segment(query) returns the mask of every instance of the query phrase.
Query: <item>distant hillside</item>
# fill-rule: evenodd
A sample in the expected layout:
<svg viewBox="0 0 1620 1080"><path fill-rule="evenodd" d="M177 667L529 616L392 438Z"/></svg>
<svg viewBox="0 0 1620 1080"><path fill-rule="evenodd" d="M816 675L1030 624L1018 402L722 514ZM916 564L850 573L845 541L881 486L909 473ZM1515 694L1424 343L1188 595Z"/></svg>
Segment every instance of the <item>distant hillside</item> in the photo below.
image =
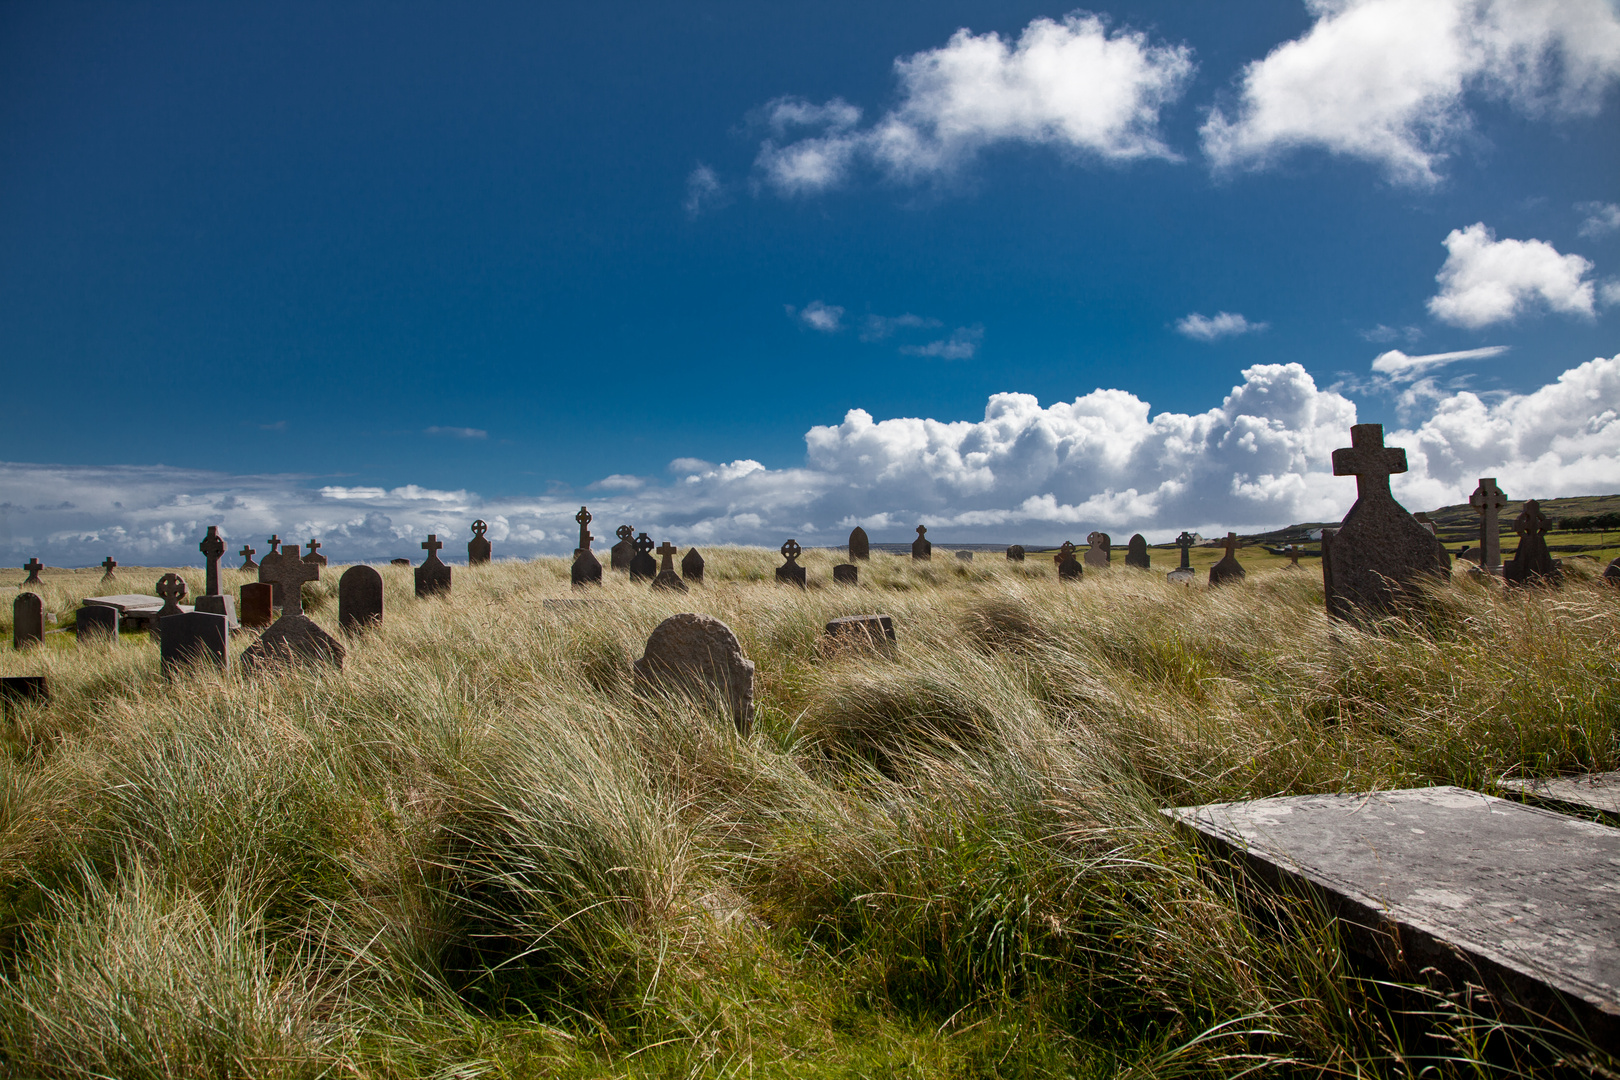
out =
<svg viewBox="0 0 1620 1080"><path fill-rule="evenodd" d="M1479 515L1467 502L1428 511L1428 518L1436 524L1438 538L1448 545L1470 544L1478 539ZM1541 512L1551 520L1556 531L1560 519L1620 512L1620 494L1549 499L1540 501ZM1339 522L1312 522L1293 525L1266 533L1245 535L1240 538L1244 543L1271 546L1293 543L1305 543L1311 532L1324 528L1336 528ZM1499 517L1499 531L1503 536L1515 537L1512 528L1514 520L1522 510L1525 500L1509 500ZM1601 534L1591 534L1595 543L1554 546L1555 551L1597 550L1607 546L1598 542ZM1589 534L1566 534L1572 539Z"/></svg>

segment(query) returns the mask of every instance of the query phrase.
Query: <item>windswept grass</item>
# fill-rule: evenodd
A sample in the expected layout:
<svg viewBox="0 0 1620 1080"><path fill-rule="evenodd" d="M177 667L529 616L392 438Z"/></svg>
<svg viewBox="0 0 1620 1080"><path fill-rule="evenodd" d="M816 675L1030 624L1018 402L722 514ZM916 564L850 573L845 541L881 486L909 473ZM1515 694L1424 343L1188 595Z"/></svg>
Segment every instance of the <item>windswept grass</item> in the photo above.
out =
<svg viewBox="0 0 1620 1080"><path fill-rule="evenodd" d="M1448 1075L1541 1070L1566 1047L1538 1050L1534 1032L1508 1046L1458 994L1379 987L1351 962L1332 923L1310 905L1220 874L1157 813L1164 805L1452 782L1487 791L1502 777L1620 768L1620 592L1581 575L1560 591L1501 592L1458 578L1410 618L1368 630L1328 623L1314 574L1274 569L1225 590L1182 589L1122 567L1061 588L1046 562L873 559L856 590L831 587L829 555L809 552L810 591L776 588L767 552L708 551L708 584L686 596L656 595L613 576L590 608L546 610L543 599L572 596L561 560L457 570L452 598L416 602L407 571L385 567L386 625L350 641L346 669L255 678L198 671L165 683L144 635L76 650L68 634L0 660L0 674L49 673L55 700L9 708L0 765L0 1075L66 1077L695 1075L1226 1076L1253 1070L1312 1075ZM629 665L658 621L688 609L727 621L758 668L753 735L694 705L636 692ZM894 615L901 646L890 654L821 649L820 628L831 617L876 610ZM337 566L309 591L312 615L335 630ZM1620 1061L1591 1050L1591 1067L1620 1071Z"/></svg>

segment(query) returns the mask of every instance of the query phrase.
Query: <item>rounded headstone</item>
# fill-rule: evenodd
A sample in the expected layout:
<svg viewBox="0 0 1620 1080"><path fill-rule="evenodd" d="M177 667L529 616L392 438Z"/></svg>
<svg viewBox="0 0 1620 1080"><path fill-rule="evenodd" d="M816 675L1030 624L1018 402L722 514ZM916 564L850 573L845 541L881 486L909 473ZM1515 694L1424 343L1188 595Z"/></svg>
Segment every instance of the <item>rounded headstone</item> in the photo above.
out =
<svg viewBox="0 0 1620 1080"><path fill-rule="evenodd" d="M702 613L681 613L662 621L648 638L643 657L633 662L637 683L679 691L706 701L723 702L739 732L746 735L751 729L754 713L754 664L744 656L736 636L724 622Z"/></svg>
<svg viewBox="0 0 1620 1080"><path fill-rule="evenodd" d="M13 644L15 649L20 649L43 642L44 628L44 612L42 599L36 594L29 592L21 592L13 601Z"/></svg>
<svg viewBox="0 0 1620 1080"><path fill-rule="evenodd" d="M868 536L862 527L857 526L851 531L848 542L848 555L851 560L869 560L870 554L870 546Z"/></svg>
<svg viewBox="0 0 1620 1080"><path fill-rule="evenodd" d="M352 633L370 626L382 625L383 617L383 582L381 574L375 568L365 565L355 565L346 570L339 580L339 625L342 630Z"/></svg>
<svg viewBox="0 0 1620 1080"><path fill-rule="evenodd" d="M1021 562L1025 561L1026 553L1025 548L1021 545L1014 544L1006 549L1006 557L1008 561L1012 561Z"/></svg>
<svg viewBox="0 0 1620 1080"><path fill-rule="evenodd" d="M1145 538L1141 533L1133 535L1129 540L1125 562L1127 566L1144 569L1151 569L1151 560L1149 555Z"/></svg>

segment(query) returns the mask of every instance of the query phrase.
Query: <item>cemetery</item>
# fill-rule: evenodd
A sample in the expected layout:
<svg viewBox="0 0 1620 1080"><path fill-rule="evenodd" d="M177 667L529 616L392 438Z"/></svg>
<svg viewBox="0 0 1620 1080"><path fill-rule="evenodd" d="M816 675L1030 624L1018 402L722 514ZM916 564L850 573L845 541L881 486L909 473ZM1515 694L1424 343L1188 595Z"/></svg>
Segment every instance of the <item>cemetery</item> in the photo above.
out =
<svg viewBox="0 0 1620 1080"><path fill-rule="evenodd" d="M480 1062L507 1075L673 1075L753 1063L769 1075L874 1074L908 1059L918 1075L1232 1075L1240 1073L1613 1075L1620 1066L1620 589L1606 579L1602 537L1573 554L1553 513L1481 483L1472 534L1484 561L1455 558L1463 523L1414 519L1388 493L1405 459L1367 424L1334 463L1361 497L1343 523L1317 535L1181 537L1158 545L1079 530L1063 546L954 547L944 526L873 541L857 527L847 547L693 548L616 521L605 561L584 506L574 555L510 561L477 521L461 536L426 535L414 560L353 564L335 540L199 536L196 566L57 569L38 557L0 577L9 616L0 823L0 1062L46 1062L77 1032L177 1031L184 1075L212 1075L210 1054L275 1065L241 1074L423 1076Z"/></svg>

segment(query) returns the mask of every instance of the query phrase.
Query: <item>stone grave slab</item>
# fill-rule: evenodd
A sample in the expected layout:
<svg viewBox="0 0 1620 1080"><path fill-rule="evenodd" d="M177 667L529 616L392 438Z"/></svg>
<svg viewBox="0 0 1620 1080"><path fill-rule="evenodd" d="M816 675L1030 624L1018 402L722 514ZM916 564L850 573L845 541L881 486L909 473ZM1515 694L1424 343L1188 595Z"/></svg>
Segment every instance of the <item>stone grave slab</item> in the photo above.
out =
<svg viewBox="0 0 1620 1080"><path fill-rule="evenodd" d="M44 612L42 599L36 594L29 592L21 592L15 597L13 605L13 648L20 649L41 644L44 636Z"/></svg>
<svg viewBox="0 0 1620 1080"><path fill-rule="evenodd" d="M1453 985L1481 981L1501 999L1562 1024L1575 1019L1599 1045L1617 1045L1620 1029L1620 830L1451 786L1364 794L1286 797L1170 809L1162 812L1275 885L1308 886L1346 923L1350 947L1390 966L1397 978L1415 980L1431 967L1445 974Z"/></svg>
<svg viewBox="0 0 1620 1080"><path fill-rule="evenodd" d="M1091 567L1108 568L1111 563L1111 538L1106 532L1094 531L1087 536L1088 547L1083 556L1085 565Z"/></svg>
<svg viewBox="0 0 1620 1080"><path fill-rule="evenodd" d="M892 617L885 614L873 614L842 617L829 621L824 628L826 644L835 647L894 648L897 643Z"/></svg>
<svg viewBox="0 0 1620 1080"><path fill-rule="evenodd" d="M859 567L853 563L837 564L833 567L833 579L835 583L849 585L857 585L859 580Z"/></svg>
<svg viewBox="0 0 1620 1080"><path fill-rule="evenodd" d="M967 550L957 550L954 554L959 561L972 562L974 557L974 552Z"/></svg>
<svg viewBox="0 0 1620 1080"><path fill-rule="evenodd" d="M413 565L408 558L394 558L390 559L390 566L401 567L410 567Z"/></svg>
<svg viewBox="0 0 1620 1080"><path fill-rule="evenodd" d="M678 552L678 548L668 541L666 541L656 549L661 559L660 569L651 586L652 590L680 592L684 593L690 590L687 584L674 569L673 558Z"/></svg>
<svg viewBox="0 0 1620 1080"><path fill-rule="evenodd" d="M634 529L627 524L619 526L615 533L619 540L610 550L610 566L612 570L628 572L636 551L634 541Z"/></svg>
<svg viewBox="0 0 1620 1080"><path fill-rule="evenodd" d="M725 707L740 734L749 734L754 716L754 664L745 657L736 636L725 623L709 615L682 612L660 623L648 638L643 657L633 662L636 682L644 687L670 690L691 695L702 701L716 701Z"/></svg>
<svg viewBox="0 0 1620 1080"><path fill-rule="evenodd" d="M688 550L681 563L681 576L685 580L701 584L704 579L705 561L696 547Z"/></svg>
<svg viewBox="0 0 1620 1080"><path fill-rule="evenodd" d="M849 558L852 562L856 560L870 560L870 543L868 535L862 527L856 526L849 535L847 550Z"/></svg>
<svg viewBox="0 0 1620 1080"><path fill-rule="evenodd" d="M171 678L189 665L201 666L207 664L228 671L230 662L228 621L223 614L194 611L163 616L158 619L161 667L163 674Z"/></svg>
<svg viewBox="0 0 1620 1080"><path fill-rule="evenodd" d="M443 543L437 540L436 534L430 534L427 540L421 543L421 547L428 552L426 560L414 569L415 593L417 598L422 599L437 595L447 595L451 592L452 573L451 568L439 559L438 552L443 547Z"/></svg>
<svg viewBox="0 0 1620 1080"><path fill-rule="evenodd" d="M1145 538L1141 533L1133 534L1128 543L1125 561L1126 565L1134 568L1151 569L1151 560Z"/></svg>
<svg viewBox="0 0 1620 1080"><path fill-rule="evenodd" d="M1168 572L1166 576L1168 582L1185 586L1190 586L1196 582L1197 578L1196 572L1190 568L1178 568Z"/></svg>
<svg viewBox="0 0 1620 1080"><path fill-rule="evenodd" d="M273 604L273 587L267 582L245 583L240 589L240 602L239 620L244 627L261 628L269 626L274 621Z"/></svg>
<svg viewBox="0 0 1620 1080"><path fill-rule="evenodd" d="M488 526L484 520L480 519L474 521L470 527L474 535L467 545L469 566L490 563L492 556L492 544L486 537Z"/></svg>
<svg viewBox="0 0 1620 1080"><path fill-rule="evenodd" d="M250 672L265 670L285 665L316 666L324 664L341 669L346 653L342 644L309 618L301 614L284 614L241 655L243 667Z"/></svg>
<svg viewBox="0 0 1620 1080"><path fill-rule="evenodd" d="M1006 557L1008 561L1012 561L1021 562L1025 561L1026 552L1024 546L1015 544L1008 547L1006 551Z"/></svg>
<svg viewBox="0 0 1620 1080"><path fill-rule="evenodd" d="M1546 779L1510 780L1502 781L1499 786L1505 790L1515 792L1556 809L1564 809L1578 813L1596 812L1620 818L1620 770L1602 773Z"/></svg>
<svg viewBox="0 0 1620 1080"><path fill-rule="evenodd" d="M106 596L85 598L82 602L84 606L106 606L118 612L121 628L127 630L149 629L152 621L163 606L163 601L154 596L139 594L122 594Z"/></svg>
<svg viewBox="0 0 1620 1080"><path fill-rule="evenodd" d="M51 697L47 676L42 675L33 676L11 676L0 678L0 702L42 702L49 701Z"/></svg>
<svg viewBox="0 0 1620 1080"><path fill-rule="evenodd" d="M921 524L916 527L917 539L911 544L911 556L913 560L922 561L931 560L932 543L926 539L927 528Z"/></svg>
<svg viewBox="0 0 1620 1080"><path fill-rule="evenodd" d="M117 643L120 617L119 611L111 606L85 603L79 608L75 615L75 629L78 644L83 645L96 641L106 641Z"/></svg>
<svg viewBox="0 0 1620 1080"><path fill-rule="evenodd" d="M800 545L792 538L781 544L780 552L785 558L784 564L775 570L775 579L778 584L795 585L802 589L806 587L806 572L804 567L798 564L796 560L802 552Z"/></svg>
<svg viewBox="0 0 1620 1080"><path fill-rule="evenodd" d="M1246 571L1236 558L1237 539L1235 533L1228 532L1225 542L1225 553L1222 559L1210 568L1208 579L1208 583L1211 587L1240 582L1246 577Z"/></svg>
<svg viewBox="0 0 1620 1080"><path fill-rule="evenodd" d="M368 565L355 565L346 570L339 580L339 626L344 632L351 633L382 625L384 610L383 581L380 572Z"/></svg>
<svg viewBox="0 0 1620 1080"><path fill-rule="evenodd" d="M658 564L651 554L656 544L646 532L639 533L633 542L634 553L629 564L629 574L632 581L650 581L657 576Z"/></svg>

